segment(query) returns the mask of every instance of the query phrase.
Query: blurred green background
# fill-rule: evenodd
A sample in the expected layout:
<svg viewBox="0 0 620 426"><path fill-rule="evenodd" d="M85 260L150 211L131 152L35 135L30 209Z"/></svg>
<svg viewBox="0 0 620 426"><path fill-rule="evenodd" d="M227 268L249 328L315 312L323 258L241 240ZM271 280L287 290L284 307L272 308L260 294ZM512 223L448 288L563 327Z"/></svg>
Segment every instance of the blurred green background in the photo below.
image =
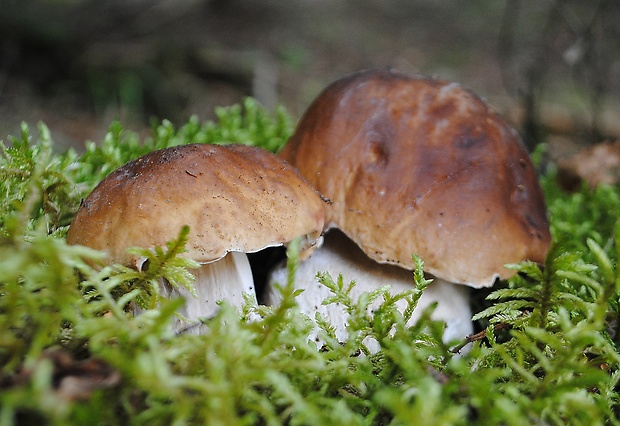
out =
<svg viewBox="0 0 620 426"><path fill-rule="evenodd" d="M80 145L86 140L100 140L115 117L135 131L148 131L150 120L166 118L179 125L195 114L201 119L212 119L214 106L238 103L246 96L254 96L269 109L281 103L297 118L325 85L345 74L370 67L392 66L403 71L428 74L462 83L486 99L520 129L531 147L539 141L549 142L556 156L569 155L581 146L620 136L620 2L616 0L395 0L391 1L355 0L0 0L0 138L19 133L19 122L46 122L59 146Z"/></svg>

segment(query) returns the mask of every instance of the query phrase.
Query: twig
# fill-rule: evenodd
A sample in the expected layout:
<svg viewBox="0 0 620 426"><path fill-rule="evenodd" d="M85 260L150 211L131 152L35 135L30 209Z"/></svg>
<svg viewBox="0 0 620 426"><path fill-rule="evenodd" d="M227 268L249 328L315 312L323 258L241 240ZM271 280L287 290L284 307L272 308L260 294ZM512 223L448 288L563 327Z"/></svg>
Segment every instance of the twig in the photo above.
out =
<svg viewBox="0 0 620 426"><path fill-rule="evenodd" d="M477 333L468 336L458 345L451 349L451 353L458 353L468 344L486 338L486 329ZM508 329L512 327L512 325L508 323L499 323L494 326L494 332L496 332L504 329Z"/></svg>

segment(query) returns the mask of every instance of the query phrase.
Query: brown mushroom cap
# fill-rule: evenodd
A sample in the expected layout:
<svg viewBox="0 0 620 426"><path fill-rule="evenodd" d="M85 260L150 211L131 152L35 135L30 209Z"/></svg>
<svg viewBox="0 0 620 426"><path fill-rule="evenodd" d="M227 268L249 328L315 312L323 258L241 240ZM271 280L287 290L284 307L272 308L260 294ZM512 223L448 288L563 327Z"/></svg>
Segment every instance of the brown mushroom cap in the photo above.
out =
<svg viewBox="0 0 620 426"><path fill-rule="evenodd" d="M492 285L496 277L506 278L513 273L503 265L527 259L542 263L551 242L543 195L533 166L518 134L482 100L458 84L420 76L405 75L391 70L375 70L354 74L329 85L309 107L282 153L285 159L294 164L316 189L333 202L327 209L327 225L339 227L371 257L380 262L397 264L410 269L416 267L410 257L414 253L423 258L428 271L441 278L478 287Z"/></svg>
<svg viewBox="0 0 620 426"><path fill-rule="evenodd" d="M240 145L221 146L211 145L184 145L155 151L128 163L107 176L84 201L73 220L67 238L69 244L79 244L106 251L114 262L135 265L137 258L125 252L127 248L160 246L177 237L182 226L190 225L186 256L201 262L216 261L232 251L251 252L286 243L299 236L307 236L310 246L321 236L324 222L323 202L318 194L301 176L296 169L275 155L262 149Z"/></svg>

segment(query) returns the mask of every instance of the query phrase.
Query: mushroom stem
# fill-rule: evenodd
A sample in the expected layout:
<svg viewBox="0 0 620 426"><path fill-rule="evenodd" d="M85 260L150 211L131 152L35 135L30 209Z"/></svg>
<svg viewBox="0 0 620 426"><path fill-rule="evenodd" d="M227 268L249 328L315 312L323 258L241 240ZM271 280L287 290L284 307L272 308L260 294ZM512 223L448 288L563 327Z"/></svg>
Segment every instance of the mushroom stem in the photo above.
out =
<svg viewBox="0 0 620 426"><path fill-rule="evenodd" d="M357 246L342 233L332 230L326 235L324 244L307 260L300 263L295 278L295 287L305 291L296 298L300 310L312 318L319 312L336 328L336 337L342 341L346 340L348 315L342 306L337 304L322 305L322 301L332 293L315 279L317 272L328 272L334 277L341 273L346 283L355 280L356 284L351 293L352 298L357 298L364 292L369 292L386 285L391 286L390 293L393 294L414 288L412 272L393 265L380 264L367 257ZM446 321L446 328L443 338L445 342L464 338L473 332L473 328L467 288L436 278L424 292L409 322L411 324L418 320L422 311L436 301L438 305L432 315L432 319ZM274 283L286 283L287 271L285 265L279 265L270 273L266 296L266 304L277 304L280 300L280 294L275 290ZM401 312L408 306L405 300L399 300L396 305ZM379 349L376 343L366 342L370 351L375 352ZM309 336L319 344L318 328ZM377 308L381 301L379 300L370 305L369 310Z"/></svg>
<svg viewBox="0 0 620 426"><path fill-rule="evenodd" d="M200 268L193 271L195 278L194 286L196 294L192 295L189 290L182 286L177 288L166 282L161 285L161 296L165 298L183 297L186 303L177 312L178 316L173 325L174 332L179 333L183 331L200 334L202 330L199 319L211 317L216 314L219 308L217 302L223 300L236 307L241 307L244 301L243 293L247 293L256 298L253 278L247 255L239 252L230 252L220 260L210 263L202 264Z"/></svg>

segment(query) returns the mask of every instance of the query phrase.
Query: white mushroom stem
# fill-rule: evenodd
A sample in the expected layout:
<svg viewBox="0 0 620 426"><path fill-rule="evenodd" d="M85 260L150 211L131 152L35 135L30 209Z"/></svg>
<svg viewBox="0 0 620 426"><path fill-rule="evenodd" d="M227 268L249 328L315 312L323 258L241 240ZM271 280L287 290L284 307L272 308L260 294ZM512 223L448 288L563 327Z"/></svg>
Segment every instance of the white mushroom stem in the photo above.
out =
<svg viewBox="0 0 620 426"><path fill-rule="evenodd" d="M161 283L160 289L162 297L169 298L176 298L181 297L185 299L185 303L177 312L177 318L173 325L174 332L178 333L183 331L195 334L200 334L204 327L200 327L200 319L210 317L216 314L219 307L217 302L223 300L237 307L241 307L244 301L243 294L247 293L256 297L252 273L246 253L232 252L216 262L203 264L197 269L191 271L195 277L194 287L196 292L195 296L187 289L181 285L178 289L167 282Z"/></svg>
<svg viewBox="0 0 620 426"><path fill-rule="evenodd" d="M341 233L332 231L324 237L326 242L309 259L300 263L295 278L295 287L305 291L296 299L300 310L311 318L315 318L315 313L319 312L330 321L336 330L336 336L343 342L347 337L346 327L348 315L342 306L336 304L322 305L322 301L332 293L315 279L317 272L328 272L334 279L342 273L345 284L355 280L356 284L350 295L354 298L359 297L361 293L373 291L388 284L392 294L412 289L414 284L412 272L396 266L380 264L370 259L351 241ZM433 319L445 321L447 326L443 338L445 342L463 338L473 332L472 315L469 304L468 289L463 286L450 283L440 279L435 279L424 292L410 320L410 324L419 319L421 312L433 302L439 303L432 315ZM270 273L266 296L267 304L277 304L281 298L273 283L286 283L287 273L285 265L279 265ZM406 300L399 300L396 305L402 313L406 307ZM376 343L366 342L372 352L378 350ZM382 302L381 298L372 303L368 309L374 309ZM315 329L310 338L320 343Z"/></svg>

